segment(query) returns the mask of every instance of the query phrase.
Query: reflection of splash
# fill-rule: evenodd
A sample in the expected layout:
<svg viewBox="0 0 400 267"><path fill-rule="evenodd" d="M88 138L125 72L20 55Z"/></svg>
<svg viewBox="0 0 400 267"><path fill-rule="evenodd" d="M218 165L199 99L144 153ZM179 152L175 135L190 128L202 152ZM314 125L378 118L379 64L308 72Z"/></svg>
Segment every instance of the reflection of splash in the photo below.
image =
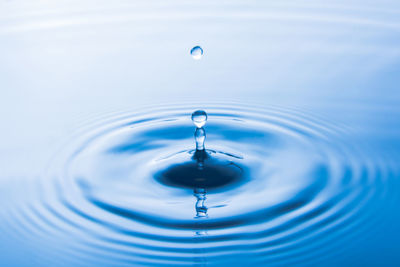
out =
<svg viewBox="0 0 400 267"><path fill-rule="evenodd" d="M208 214L207 213L208 209L205 204L206 196L206 190L203 188L195 188L194 191L194 196L195 196L197 200L195 206L196 214L195 219L204 219L208 218ZM195 253L199 255L198 256L194 258L194 266L206 266L207 264L207 258L203 255L205 255L205 252L203 248L199 248ZM207 236L208 234L207 230L198 228L195 232L195 238L199 243L203 241L203 237Z"/></svg>
<svg viewBox="0 0 400 267"><path fill-rule="evenodd" d="M199 247L201 248L196 249L196 252L197 256L193 258L193 265L196 266L200 267L207 266L208 264L208 260L206 256L205 255L205 250L203 247ZM203 239L208 235L207 231L203 230L199 230L195 232L195 238L198 243L206 242Z"/></svg>
<svg viewBox="0 0 400 267"><path fill-rule="evenodd" d="M196 215L195 218L204 218L208 217L207 212L208 209L205 204L206 196L206 190L203 188L197 188L195 189L194 190L194 196L195 196L197 200L195 206L196 211Z"/></svg>
<svg viewBox="0 0 400 267"><path fill-rule="evenodd" d="M206 205L205 206L206 194L206 190L203 188L195 188L194 191L194 196L195 196L197 200L195 206L196 214L195 219L204 219L208 218L208 214L207 213L208 209ZM203 248L199 248L196 252L197 252L198 256L194 258L194 266L206 266L207 264L207 258L203 255L205 255L205 252ZM202 242L203 237L207 236L208 234L207 230L198 228L195 232L195 237L198 242Z"/></svg>

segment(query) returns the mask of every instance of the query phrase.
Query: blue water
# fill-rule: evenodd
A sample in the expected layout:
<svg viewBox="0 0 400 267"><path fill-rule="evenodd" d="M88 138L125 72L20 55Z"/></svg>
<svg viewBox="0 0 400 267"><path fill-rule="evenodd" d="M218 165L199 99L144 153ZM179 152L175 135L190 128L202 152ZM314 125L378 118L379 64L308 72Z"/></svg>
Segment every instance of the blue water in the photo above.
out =
<svg viewBox="0 0 400 267"><path fill-rule="evenodd" d="M376 266L400 266L400 216L398 209L400 202L400 72L400 3L396 1L211 1L191 2L174 0L168 3L161 1L12 1L0 1L0 124L0 265L5 266ZM190 115L197 110L207 111L207 123L194 125ZM189 51L200 43L204 53L200 60L195 60Z"/></svg>

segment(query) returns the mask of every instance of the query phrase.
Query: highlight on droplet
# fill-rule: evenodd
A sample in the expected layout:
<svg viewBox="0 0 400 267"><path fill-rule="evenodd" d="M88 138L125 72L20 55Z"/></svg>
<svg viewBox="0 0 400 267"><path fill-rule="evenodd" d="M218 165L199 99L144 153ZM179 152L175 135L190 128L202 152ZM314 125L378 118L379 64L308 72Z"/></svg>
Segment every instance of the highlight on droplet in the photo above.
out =
<svg viewBox="0 0 400 267"><path fill-rule="evenodd" d="M201 128L206 124L207 118L207 113L204 111L202 110L198 110L193 112L191 118L193 122L197 128Z"/></svg>
<svg viewBox="0 0 400 267"><path fill-rule="evenodd" d="M193 59L198 60L200 60L202 58L203 54L203 50L200 46L196 46L192 48L190 52L193 58Z"/></svg>

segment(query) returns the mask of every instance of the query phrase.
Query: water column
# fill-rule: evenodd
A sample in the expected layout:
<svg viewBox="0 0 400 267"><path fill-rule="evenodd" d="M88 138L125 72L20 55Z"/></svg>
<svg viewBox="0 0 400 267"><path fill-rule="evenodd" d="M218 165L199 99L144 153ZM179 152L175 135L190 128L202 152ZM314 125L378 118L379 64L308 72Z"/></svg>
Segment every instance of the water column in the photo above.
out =
<svg viewBox="0 0 400 267"><path fill-rule="evenodd" d="M199 171L203 170L204 166L204 160L206 157L205 147L204 146L206 135L205 131L203 127L206 123L207 119L207 115L205 111L201 110L198 110L192 113L192 120L196 127L194 134L195 141L196 145L195 158L197 162L197 167ZM205 205L206 196L206 192L205 188L194 188L194 195L197 200L195 205L196 213L195 218L203 218L207 217L207 208Z"/></svg>

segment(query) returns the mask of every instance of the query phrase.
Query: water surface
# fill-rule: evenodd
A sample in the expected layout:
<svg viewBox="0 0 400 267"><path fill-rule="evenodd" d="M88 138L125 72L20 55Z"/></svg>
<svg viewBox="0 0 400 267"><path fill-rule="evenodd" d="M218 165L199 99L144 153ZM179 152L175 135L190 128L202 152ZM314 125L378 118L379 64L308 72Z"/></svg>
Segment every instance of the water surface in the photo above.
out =
<svg viewBox="0 0 400 267"><path fill-rule="evenodd" d="M237 0L218 2L155 1L150 3L131 1L1 1L0 6L1 87L0 110L1 131L0 136L0 232L1 264L9 266L144 266L180 265L211 266L235 265L272 266L382 266L399 266L400 260L397 245L400 239L398 207L399 203L400 147L399 104L400 6L396 1L290 1L270 2ZM199 108L207 111L205 155L196 154L191 113ZM205 50L201 60L193 60L189 50L198 44ZM202 181L196 169L201 158L208 176Z"/></svg>

